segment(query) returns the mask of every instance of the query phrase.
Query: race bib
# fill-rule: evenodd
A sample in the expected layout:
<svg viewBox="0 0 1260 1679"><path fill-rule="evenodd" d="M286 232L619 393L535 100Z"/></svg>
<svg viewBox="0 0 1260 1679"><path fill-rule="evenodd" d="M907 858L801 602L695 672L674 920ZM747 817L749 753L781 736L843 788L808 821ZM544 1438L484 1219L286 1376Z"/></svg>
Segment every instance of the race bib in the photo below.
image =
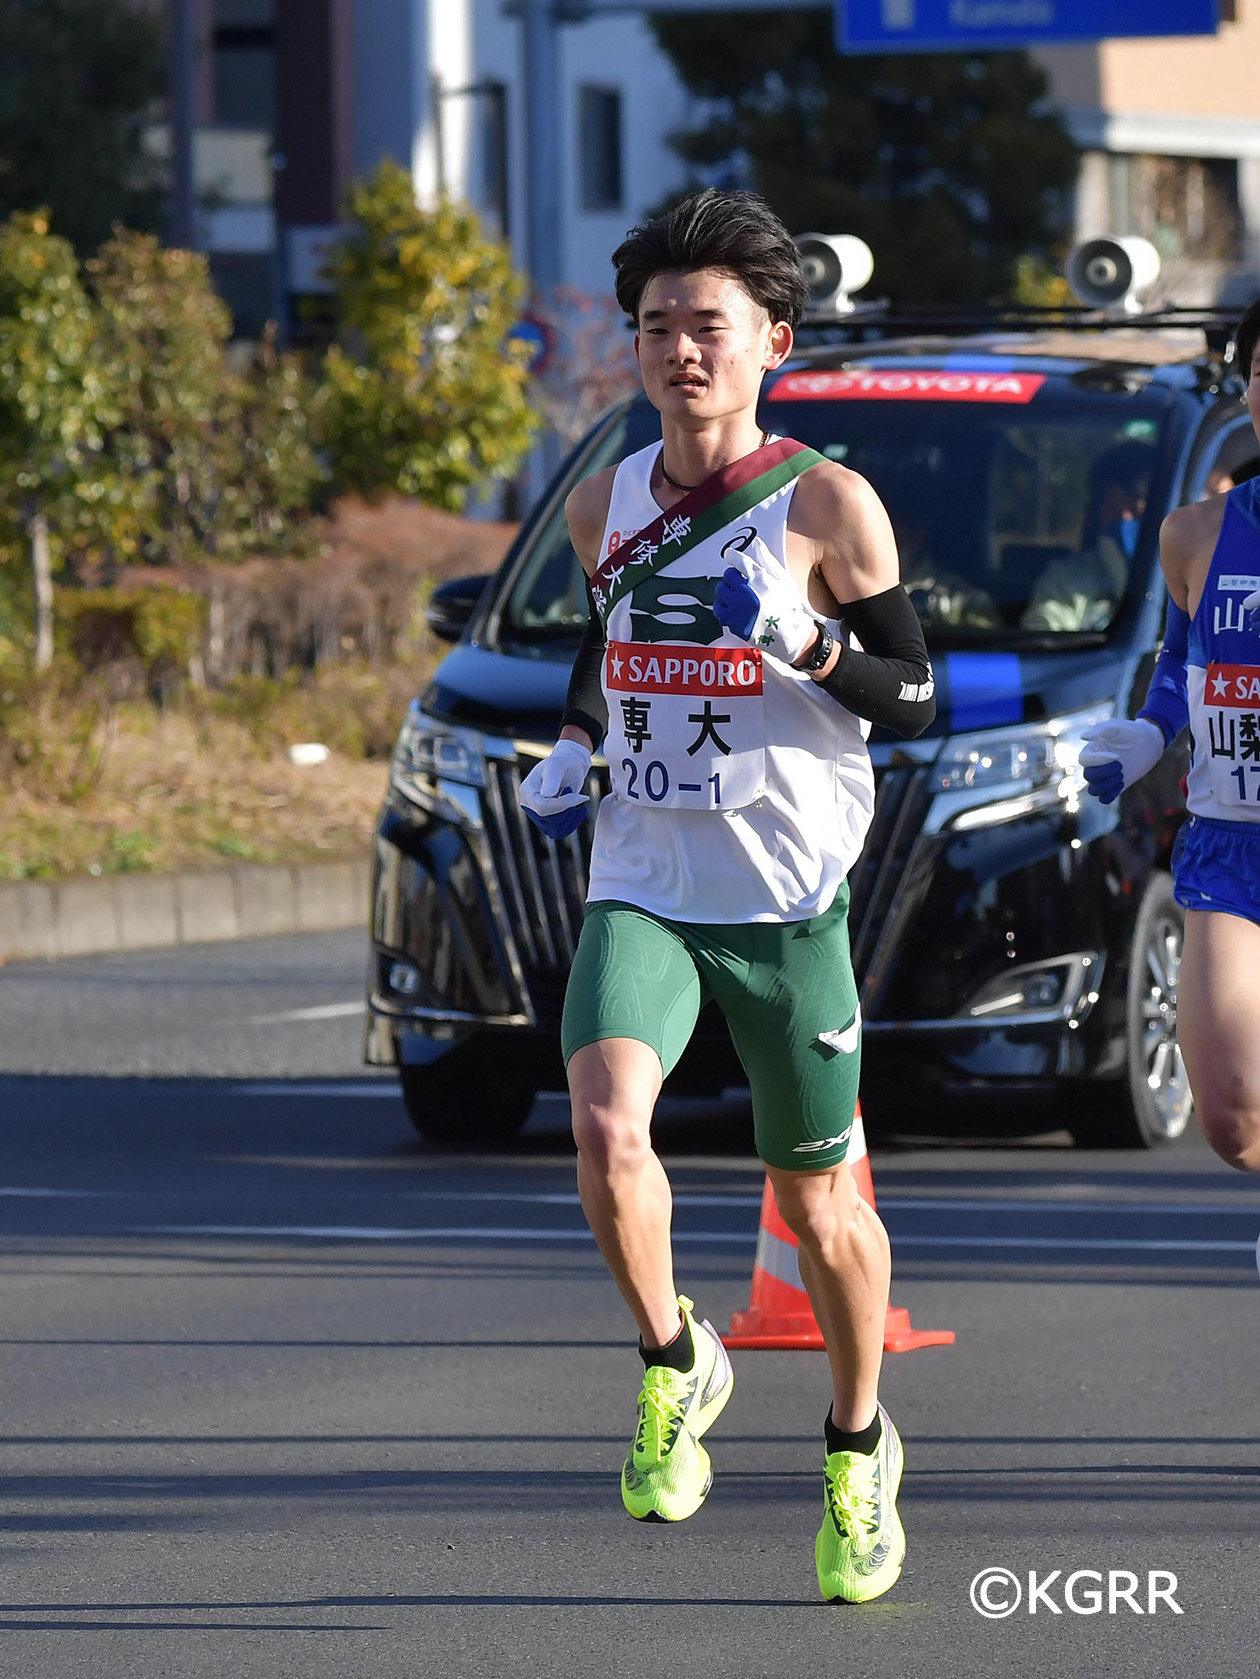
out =
<svg viewBox="0 0 1260 1679"><path fill-rule="evenodd" d="M1260 806L1260 666L1212 663L1207 668L1203 699L1208 737L1205 743L1211 788L1218 802L1227 807L1246 807L1246 815L1253 815Z"/></svg>
<svg viewBox="0 0 1260 1679"><path fill-rule="evenodd" d="M758 649L660 642L610 641L605 655L604 686L609 704L609 723L604 747L616 796L649 808L708 810L737 809L755 801L765 791L765 735L762 654Z"/></svg>

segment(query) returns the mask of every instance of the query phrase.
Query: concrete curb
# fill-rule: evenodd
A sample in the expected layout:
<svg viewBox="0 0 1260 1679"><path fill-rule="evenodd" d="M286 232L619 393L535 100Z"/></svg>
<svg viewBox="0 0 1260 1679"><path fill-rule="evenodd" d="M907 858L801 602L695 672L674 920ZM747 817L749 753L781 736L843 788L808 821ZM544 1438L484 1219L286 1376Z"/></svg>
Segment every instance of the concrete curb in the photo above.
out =
<svg viewBox="0 0 1260 1679"><path fill-rule="evenodd" d="M371 859L362 856L342 861L286 865L246 865L165 875L127 875L73 878L57 882L0 882L0 960L45 959L117 951L149 949L368 926Z"/></svg>

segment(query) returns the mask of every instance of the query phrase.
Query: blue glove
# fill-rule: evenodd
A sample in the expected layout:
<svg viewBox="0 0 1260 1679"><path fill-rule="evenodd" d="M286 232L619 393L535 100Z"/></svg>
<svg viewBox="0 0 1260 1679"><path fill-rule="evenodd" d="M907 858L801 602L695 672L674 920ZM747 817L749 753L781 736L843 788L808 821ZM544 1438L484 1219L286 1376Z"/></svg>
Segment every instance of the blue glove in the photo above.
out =
<svg viewBox="0 0 1260 1679"><path fill-rule="evenodd" d="M579 827L586 813L589 797L583 789L590 770L592 754L575 741L562 738L548 756L539 762L520 784L520 802L528 817L539 830L554 840L566 838Z"/></svg>
<svg viewBox="0 0 1260 1679"><path fill-rule="evenodd" d="M554 841L566 838L578 829L585 818L587 813L585 805L579 805L552 815L541 815L527 806L523 806L530 821L542 832Z"/></svg>
<svg viewBox="0 0 1260 1679"><path fill-rule="evenodd" d="M1084 766L1084 777L1089 793L1105 804L1113 803L1124 789L1124 776L1122 767L1117 759L1112 759L1103 764Z"/></svg>
<svg viewBox="0 0 1260 1679"><path fill-rule="evenodd" d="M726 569L716 588L714 600L715 615L727 630L785 663L794 664L815 640L818 626L789 575L760 577L756 589L738 568L731 566Z"/></svg>
<svg viewBox="0 0 1260 1679"><path fill-rule="evenodd" d="M758 596L742 573L736 567L728 567L717 585L714 598L714 612L723 627L747 642L751 638L760 608Z"/></svg>
<svg viewBox="0 0 1260 1679"><path fill-rule="evenodd" d="M1095 725L1084 731L1081 738L1086 743L1080 754L1080 760L1088 790L1104 804L1112 803L1126 787L1131 786L1154 767L1165 750L1164 734L1156 723L1140 718L1133 720L1117 720Z"/></svg>

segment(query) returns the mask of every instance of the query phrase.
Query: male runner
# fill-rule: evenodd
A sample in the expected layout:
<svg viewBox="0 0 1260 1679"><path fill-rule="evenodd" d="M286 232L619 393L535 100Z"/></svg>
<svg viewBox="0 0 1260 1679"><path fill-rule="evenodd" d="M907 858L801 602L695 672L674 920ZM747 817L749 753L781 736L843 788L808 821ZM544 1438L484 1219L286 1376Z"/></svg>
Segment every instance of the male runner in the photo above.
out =
<svg viewBox="0 0 1260 1679"><path fill-rule="evenodd" d="M1170 597L1164 639L1145 703L1137 718L1103 724L1090 731L1081 758L1090 790L1107 803L1151 769L1189 720L1193 751L1187 786L1188 819L1178 835L1172 861L1176 899L1187 911L1178 992L1178 1037L1201 1125L1212 1150L1236 1169L1260 1171L1260 815L1260 480L1248 479L1229 491L1174 510L1160 528L1161 562ZM1235 336L1236 365L1245 382L1252 426L1260 440L1260 303L1258 299L1244 313Z"/></svg>
<svg viewBox="0 0 1260 1679"><path fill-rule="evenodd" d="M701 1506L713 1477L702 1437L729 1399L733 1374L716 1332L674 1288L670 1184L649 1140L654 1103L708 996L723 1009L751 1086L757 1142L784 1218L800 1241L799 1266L830 1357L834 1395L825 1423L825 1515L815 1551L823 1596L858 1601L881 1596L900 1576L905 1542L896 1506L902 1445L877 1396L890 1265L887 1235L843 1166L858 1090L860 1016L848 949L846 874L861 849L873 806L869 720L917 735L934 717L933 682L918 621L899 582L895 541L881 502L863 478L790 440L766 437L755 415L763 377L786 361L807 296L797 251L781 222L751 193L705 191L631 233L614 255L618 299L634 322L644 390L661 415L662 441L578 485L566 505L573 545L590 579L592 616L574 671L560 742L522 784L521 802L544 831L563 835L581 822L592 752L602 739L613 783L597 819L586 915L562 1020L583 1209L638 1328L645 1375L621 1496L638 1519L682 1520Z"/></svg>

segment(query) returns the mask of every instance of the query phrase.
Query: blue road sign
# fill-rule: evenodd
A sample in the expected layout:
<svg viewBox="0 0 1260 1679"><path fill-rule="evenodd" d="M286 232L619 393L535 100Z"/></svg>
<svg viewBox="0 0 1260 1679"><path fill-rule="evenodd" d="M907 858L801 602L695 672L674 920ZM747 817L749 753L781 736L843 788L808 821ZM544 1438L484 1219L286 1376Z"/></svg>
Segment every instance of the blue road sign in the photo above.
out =
<svg viewBox="0 0 1260 1679"><path fill-rule="evenodd" d="M1209 35L1216 33L1221 0L836 0L837 43L841 51L852 53L916 52L1010 48L1057 42L1088 42L1112 37Z"/></svg>
<svg viewBox="0 0 1260 1679"><path fill-rule="evenodd" d="M538 376L545 372L553 349L553 335L551 329L544 323L531 316L524 316L510 329L507 336L510 343L523 345L527 351L526 369L530 374Z"/></svg>

